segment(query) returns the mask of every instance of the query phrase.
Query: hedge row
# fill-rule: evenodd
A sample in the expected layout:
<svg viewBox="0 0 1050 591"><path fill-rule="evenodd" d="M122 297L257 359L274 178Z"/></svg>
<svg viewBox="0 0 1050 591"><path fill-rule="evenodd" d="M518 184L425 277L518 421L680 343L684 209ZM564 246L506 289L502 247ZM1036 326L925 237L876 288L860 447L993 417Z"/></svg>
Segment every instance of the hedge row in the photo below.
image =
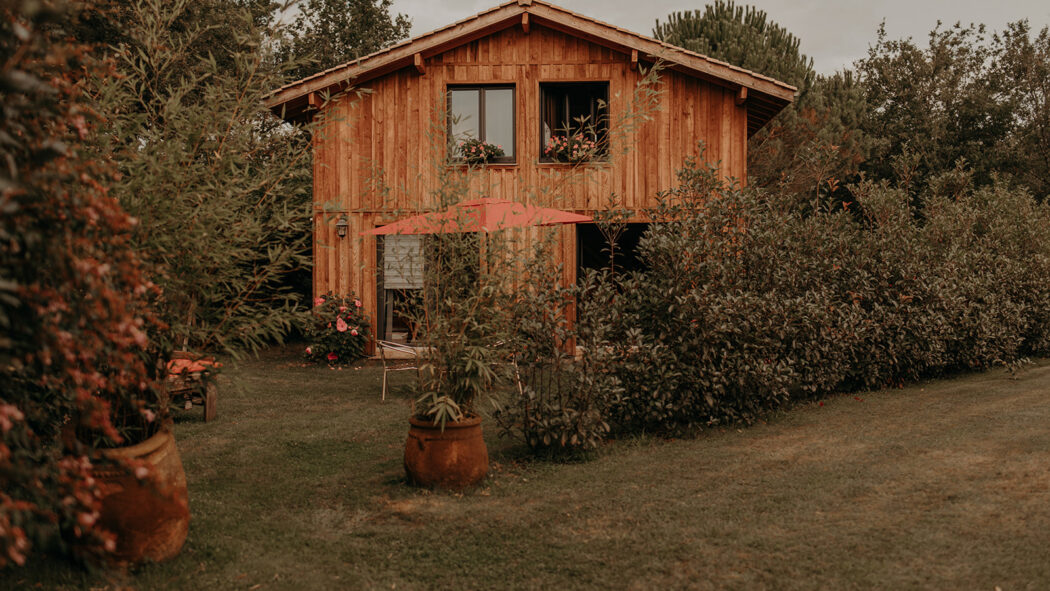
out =
<svg viewBox="0 0 1050 591"><path fill-rule="evenodd" d="M881 387L960 370L977 369L1050 352L1050 210L1023 191L1002 184L974 190L965 171L958 170L932 180L920 195L887 183L863 183L853 188L855 202L818 207L816 213L778 206L773 197L722 183L715 169L690 163L680 174L681 187L667 194L639 248L647 270L616 278L609 275L588 293L607 302L599 306L580 305L582 331L601 326L608 339L599 343L609 360L606 369L620 381L604 403L604 413L617 430L664 432L750 420L791 400L830 391Z"/></svg>

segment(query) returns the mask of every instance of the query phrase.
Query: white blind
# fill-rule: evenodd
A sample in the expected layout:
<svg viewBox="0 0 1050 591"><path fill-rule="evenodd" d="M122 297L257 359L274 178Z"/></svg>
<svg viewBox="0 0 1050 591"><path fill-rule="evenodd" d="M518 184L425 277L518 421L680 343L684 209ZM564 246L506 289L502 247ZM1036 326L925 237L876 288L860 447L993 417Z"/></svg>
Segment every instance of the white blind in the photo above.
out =
<svg viewBox="0 0 1050 591"><path fill-rule="evenodd" d="M383 247L383 253L384 289L421 289L423 285L422 235L390 235L385 237Z"/></svg>

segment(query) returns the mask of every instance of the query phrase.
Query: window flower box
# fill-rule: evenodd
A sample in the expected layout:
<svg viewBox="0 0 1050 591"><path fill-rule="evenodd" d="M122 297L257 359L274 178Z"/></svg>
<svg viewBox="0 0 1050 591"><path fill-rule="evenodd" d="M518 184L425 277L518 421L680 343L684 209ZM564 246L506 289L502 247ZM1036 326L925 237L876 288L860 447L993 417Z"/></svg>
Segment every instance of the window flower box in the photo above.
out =
<svg viewBox="0 0 1050 591"><path fill-rule="evenodd" d="M484 164L490 161L504 157L505 153L501 145L492 144L473 138L469 138L458 143L458 150L464 161L468 164Z"/></svg>
<svg viewBox="0 0 1050 591"><path fill-rule="evenodd" d="M582 133L571 135L557 135L551 136L544 151L544 155L557 161L575 163L586 162L592 160L598 155L599 149L598 143L593 139Z"/></svg>

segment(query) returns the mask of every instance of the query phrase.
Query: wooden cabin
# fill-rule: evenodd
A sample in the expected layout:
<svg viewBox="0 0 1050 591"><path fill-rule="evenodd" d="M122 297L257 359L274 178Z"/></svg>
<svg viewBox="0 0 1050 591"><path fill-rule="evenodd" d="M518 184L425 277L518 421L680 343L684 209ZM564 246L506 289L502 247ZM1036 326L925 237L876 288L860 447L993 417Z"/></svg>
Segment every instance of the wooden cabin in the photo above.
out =
<svg viewBox="0 0 1050 591"><path fill-rule="evenodd" d="M611 194L619 199L618 207L635 211L626 236L636 239L659 192L676 186L675 171L705 143L707 161L719 162L724 176L745 180L747 172L747 139L793 100L796 88L763 76L572 12L539 0L513 0L448 26L277 89L266 105L288 121L304 121L322 115L323 126L314 136L314 293L356 293L374 324L377 337L390 339L397 330L389 311L393 290L414 288L419 280L390 262L392 253L414 248L412 236L382 242L359 233L434 208L435 169L453 138L474 138L502 148L504 154L481 167L461 166L474 196L498 197L590 215L609 206ZM571 282L602 246L594 226L560 226L560 253L565 281ZM587 162L562 162L547 149L576 122L591 122L587 133L608 139L608 146ZM660 63L657 110L648 114L649 120L625 132L627 121L637 122L636 90L656 63Z"/></svg>

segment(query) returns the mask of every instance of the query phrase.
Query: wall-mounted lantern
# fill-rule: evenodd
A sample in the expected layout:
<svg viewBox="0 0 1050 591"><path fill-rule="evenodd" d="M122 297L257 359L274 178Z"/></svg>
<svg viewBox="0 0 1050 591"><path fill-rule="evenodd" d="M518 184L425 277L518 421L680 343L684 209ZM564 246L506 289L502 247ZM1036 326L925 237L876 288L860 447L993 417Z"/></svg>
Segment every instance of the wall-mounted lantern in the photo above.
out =
<svg viewBox="0 0 1050 591"><path fill-rule="evenodd" d="M345 215L341 215L337 221L336 224L337 235L341 238L345 238L347 235L349 224L347 219Z"/></svg>

